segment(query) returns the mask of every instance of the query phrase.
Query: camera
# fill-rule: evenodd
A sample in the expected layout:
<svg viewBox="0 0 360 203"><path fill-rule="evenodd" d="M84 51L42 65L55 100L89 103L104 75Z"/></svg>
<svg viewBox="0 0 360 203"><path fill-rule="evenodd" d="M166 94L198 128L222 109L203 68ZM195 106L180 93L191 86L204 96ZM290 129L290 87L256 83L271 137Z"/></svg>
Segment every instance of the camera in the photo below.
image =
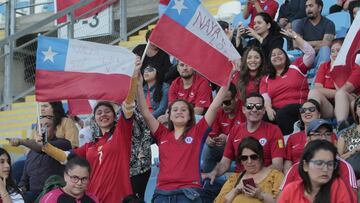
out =
<svg viewBox="0 0 360 203"><path fill-rule="evenodd" d="M47 143L48 133L48 126L45 124L41 129L41 134L43 142L43 143Z"/></svg>

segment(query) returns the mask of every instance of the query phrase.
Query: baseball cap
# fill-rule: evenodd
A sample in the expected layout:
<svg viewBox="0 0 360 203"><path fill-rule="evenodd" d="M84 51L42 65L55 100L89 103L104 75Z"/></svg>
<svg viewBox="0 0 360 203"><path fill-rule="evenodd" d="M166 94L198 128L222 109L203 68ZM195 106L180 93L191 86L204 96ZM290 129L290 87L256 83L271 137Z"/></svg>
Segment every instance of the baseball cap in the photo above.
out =
<svg viewBox="0 0 360 203"><path fill-rule="evenodd" d="M330 122L326 120L322 119L317 119L313 120L308 124L307 128L306 135L309 135L310 132L314 132L315 131L322 126L325 126L332 130L332 126Z"/></svg>

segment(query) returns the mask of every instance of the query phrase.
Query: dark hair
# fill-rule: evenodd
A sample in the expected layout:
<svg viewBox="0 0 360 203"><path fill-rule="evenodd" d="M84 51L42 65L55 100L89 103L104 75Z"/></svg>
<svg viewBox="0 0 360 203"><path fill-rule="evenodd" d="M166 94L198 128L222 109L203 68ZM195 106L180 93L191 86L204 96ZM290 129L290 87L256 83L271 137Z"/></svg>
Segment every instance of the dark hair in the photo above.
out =
<svg viewBox="0 0 360 203"><path fill-rule="evenodd" d="M110 108L110 109L114 115L115 117L116 115L115 110L111 102L103 101L101 101L97 103L95 107L93 113L95 117L95 114L97 110L100 106L105 106L109 108Z"/></svg>
<svg viewBox="0 0 360 203"><path fill-rule="evenodd" d="M195 121L195 114L193 105L187 101L183 99L177 99L171 103L168 108L168 115L169 113L168 120L168 129L171 131L175 130L174 129L174 125L170 118L171 116L171 110L173 105L178 102L183 102L187 105L189 112L189 118L190 118L188 122L186 123L185 130L182 135L183 139L184 137L184 135L194 126L196 122Z"/></svg>
<svg viewBox="0 0 360 203"><path fill-rule="evenodd" d="M359 121L359 117L356 112L357 112L357 104L360 104L360 96L358 96L355 100L353 109L354 115L354 122L358 125L360 124Z"/></svg>
<svg viewBox="0 0 360 203"><path fill-rule="evenodd" d="M125 197L122 202L125 203L145 203L145 201L137 196L138 195L129 195Z"/></svg>
<svg viewBox="0 0 360 203"><path fill-rule="evenodd" d="M304 163L309 164L310 160L314 157L316 153L320 150L330 151L333 155L334 159L334 161L337 165L336 153L337 155L337 150L335 146L330 142L325 140L315 140L310 142L306 145L301 158L299 162L298 170L301 178L302 178L306 192L311 193L313 189L311 181L308 173L304 171ZM329 202L330 202L330 191L331 185L333 181L338 175L339 167L336 167L333 172L331 178L328 182L321 186L320 191L316 194L315 198L314 203Z"/></svg>
<svg viewBox="0 0 360 203"><path fill-rule="evenodd" d="M147 43L148 41L150 36L153 30L154 29L151 29L147 31L145 37Z"/></svg>
<svg viewBox="0 0 360 203"><path fill-rule="evenodd" d="M158 104L161 100L162 96L162 91L164 80L164 75L161 71L158 64L154 62L149 62L147 66L156 69L156 73L155 80L156 80L154 85L155 89L153 96L154 101L158 102ZM144 83L146 83L145 80Z"/></svg>
<svg viewBox="0 0 360 203"><path fill-rule="evenodd" d="M323 1L321 0L315 0L315 3L319 6L321 6L320 14L322 12L323 8ZM309 0L305 0L307 1Z"/></svg>
<svg viewBox="0 0 360 203"><path fill-rule="evenodd" d="M360 7L360 1L352 1L351 3L350 1L348 8L350 15L351 19L351 23L353 22L354 18L354 16L353 9L357 7Z"/></svg>
<svg viewBox="0 0 360 203"><path fill-rule="evenodd" d="M237 154L236 161L239 163L241 163L240 156L241 156L244 149L246 148L251 150L257 154L261 163L262 166L264 162L264 154L262 145L259 142L256 138L250 136L243 138L239 145L237 150Z"/></svg>
<svg viewBox="0 0 360 203"><path fill-rule="evenodd" d="M11 162L11 158L8 152L4 149L0 147L0 156L4 154L8 157L9 170L9 176L6 180L6 189L10 195L12 193L17 193L21 195L22 195L22 193L15 182L12 178L12 171Z"/></svg>
<svg viewBox="0 0 360 203"><path fill-rule="evenodd" d="M220 20L218 21L217 21L220 26L222 29L223 30L230 28L229 27L229 23L221 20Z"/></svg>
<svg viewBox="0 0 360 203"><path fill-rule="evenodd" d="M237 94L237 90L236 86L232 83L230 83L230 85L228 89L229 92L230 90L231 94L231 98L234 99L235 98Z"/></svg>
<svg viewBox="0 0 360 203"><path fill-rule="evenodd" d="M269 22L271 26L269 30L269 34L273 34L276 35L280 34L281 27L280 29L280 27L273 19L268 13L264 12L260 12L255 15L255 17L258 16L262 17L262 19L266 22L264 23L269 24Z"/></svg>
<svg viewBox="0 0 360 203"><path fill-rule="evenodd" d="M305 103L310 103L314 105L316 109L319 113L321 116L321 110L319 102L314 99L308 99L308 100L304 102L301 106L302 108ZM300 112L299 112L300 128L302 130L303 130L305 126L304 127L304 122L302 121Z"/></svg>
<svg viewBox="0 0 360 203"><path fill-rule="evenodd" d="M263 76L265 68L265 59L264 55L262 51L259 47L253 46L248 48L247 48L244 53L241 62L241 69L237 84L239 89L241 99L244 100L246 96L246 87L248 84L250 79L249 70L247 63L247 58L250 51L254 51L260 54L261 62L257 73L254 80L255 86L259 87L260 81L262 76Z"/></svg>
<svg viewBox="0 0 360 203"><path fill-rule="evenodd" d="M75 166L79 166L83 168L86 168L89 173L91 173L91 168L89 163L85 158L78 156L74 155L76 156L70 157L69 156L68 161L65 166L64 172L67 173L68 173L70 169L71 171Z"/></svg>
<svg viewBox="0 0 360 203"><path fill-rule="evenodd" d="M65 111L63 107L63 105L61 101L57 101L53 102L49 102L49 103L51 106L53 110L54 117L53 121L54 122L53 124L55 130L59 124L60 125L62 121L63 118L66 117Z"/></svg>
<svg viewBox="0 0 360 203"><path fill-rule="evenodd" d="M290 64L290 60L286 52L280 47L274 47L270 50L269 54L269 58L270 58L269 62L268 69L269 78L271 79L275 79L276 75L276 70L274 66L273 66L271 62L271 58L272 52L276 49L278 49L282 51L285 56L285 65L284 69L280 75L283 76L288 70L291 63Z"/></svg>
<svg viewBox="0 0 360 203"><path fill-rule="evenodd" d="M261 99L263 107L265 102L264 99L264 97L260 94L256 92L252 92L250 93L246 96L244 101L244 105L246 105L247 98L248 99L254 97L262 98Z"/></svg>

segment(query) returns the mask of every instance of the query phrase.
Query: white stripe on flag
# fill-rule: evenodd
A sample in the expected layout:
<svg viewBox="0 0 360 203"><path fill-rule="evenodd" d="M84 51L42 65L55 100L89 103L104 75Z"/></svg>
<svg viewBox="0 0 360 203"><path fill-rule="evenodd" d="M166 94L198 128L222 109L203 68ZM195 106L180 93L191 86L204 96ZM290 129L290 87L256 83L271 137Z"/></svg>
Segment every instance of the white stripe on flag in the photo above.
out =
<svg viewBox="0 0 360 203"><path fill-rule="evenodd" d="M196 10L194 15L187 25L186 24L186 29L193 33L201 39L217 50L229 59L232 60L236 60L241 58L239 54L230 41L221 27L210 13L201 5L199 5Z"/></svg>
<svg viewBox="0 0 360 203"><path fill-rule="evenodd" d="M118 46L113 46L89 42L77 40L69 40L69 44L68 49L65 66L65 71L68 72L98 73L105 74L120 74L127 75L131 77L133 73L135 66L134 62L136 57L131 51L125 48Z"/></svg>

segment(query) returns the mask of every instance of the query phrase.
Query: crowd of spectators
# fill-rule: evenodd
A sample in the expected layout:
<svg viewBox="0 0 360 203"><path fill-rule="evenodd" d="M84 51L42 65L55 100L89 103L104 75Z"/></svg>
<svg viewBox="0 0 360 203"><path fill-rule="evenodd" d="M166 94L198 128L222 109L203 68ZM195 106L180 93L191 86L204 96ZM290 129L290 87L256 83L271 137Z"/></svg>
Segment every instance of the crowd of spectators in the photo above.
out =
<svg viewBox="0 0 360 203"><path fill-rule="evenodd" d="M146 34L146 40L150 45L140 44L132 50L138 56L127 97L120 106L104 101L97 102L89 121L83 122L78 117L66 115L61 102L42 103L39 122L35 125L30 139L8 139L12 146L24 146L30 149L25 159L21 177L18 183L14 180L10 157L6 151L0 148L0 202L60 202L144 202L147 186L151 173L151 144L156 144L159 149L159 171L152 201L156 203L189 202L255 202L332 202L343 202L356 203L360 176L360 93L360 64L353 63L351 76L341 88L336 85L330 72L345 38L336 38L335 24L322 13L325 3L321 0L287 0L281 5L275 0L247 0L242 12L244 19L250 18L249 25L238 24L234 29L226 22L218 21L242 58L241 63L235 63L226 86L217 87L196 71L196 67L191 67L183 62L174 60L165 51L148 41L151 31ZM360 6L359 0L339 0L329 12L349 11L353 20ZM291 59L287 50L292 48L299 49L301 54ZM160 16L169 3L169 0L161 0L159 6ZM291 45L284 47L286 40ZM139 60L144 54L144 62Z"/></svg>

